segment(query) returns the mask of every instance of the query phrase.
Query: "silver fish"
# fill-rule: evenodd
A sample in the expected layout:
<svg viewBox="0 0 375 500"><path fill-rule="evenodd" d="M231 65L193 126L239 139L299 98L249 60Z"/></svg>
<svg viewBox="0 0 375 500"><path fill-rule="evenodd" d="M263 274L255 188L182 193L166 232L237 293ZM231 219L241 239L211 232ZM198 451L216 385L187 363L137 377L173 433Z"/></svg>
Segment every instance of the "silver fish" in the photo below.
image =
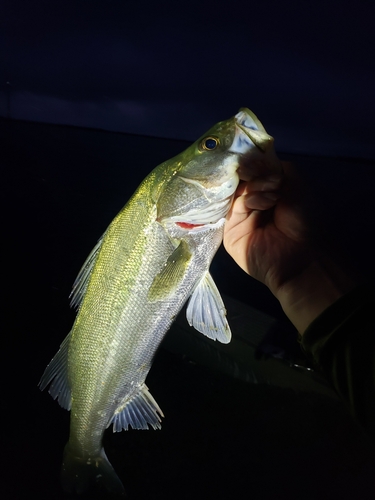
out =
<svg viewBox="0 0 375 500"><path fill-rule="evenodd" d="M64 452L62 471L62 486L67 491L83 492L93 482L117 494L123 494L123 485L107 459L102 444L103 432L112 424L114 433L130 427L137 429L159 428L163 413L145 385L145 380L160 342L188 298L187 319L190 325L213 340L228 344L231 337L224 304L209 272L210 263L222 240L225 217L230 209L239 180L237 171L242 155L270 156L271 161L278 161L273 152L273 141L254 114L243 107L235 117L217 124L182 153L156 167L144 180L129 201L112 222L87 259L73 286L72 304L79 308L73 328L44 372L39 386L42 390L50 384L49 393L65 408L71 411L70 437Z"/></svg>

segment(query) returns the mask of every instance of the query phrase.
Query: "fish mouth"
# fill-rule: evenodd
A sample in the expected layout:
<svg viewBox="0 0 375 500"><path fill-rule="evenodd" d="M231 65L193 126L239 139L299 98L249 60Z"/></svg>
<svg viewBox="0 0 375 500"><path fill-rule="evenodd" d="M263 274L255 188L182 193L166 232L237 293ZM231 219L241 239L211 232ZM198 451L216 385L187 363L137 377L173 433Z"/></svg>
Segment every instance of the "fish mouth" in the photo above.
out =
<svg viewBox="0 0 375 500"><path fill-rule="evenodd" d="M251 149L255 147L259 149L263 152L265 152L273 147L274 139L265 130L262 124L254 114L247 108L241 108L234 118L235 122L235 134L232 145L228 150L235 153L244 154L246 153Z"/></svg>

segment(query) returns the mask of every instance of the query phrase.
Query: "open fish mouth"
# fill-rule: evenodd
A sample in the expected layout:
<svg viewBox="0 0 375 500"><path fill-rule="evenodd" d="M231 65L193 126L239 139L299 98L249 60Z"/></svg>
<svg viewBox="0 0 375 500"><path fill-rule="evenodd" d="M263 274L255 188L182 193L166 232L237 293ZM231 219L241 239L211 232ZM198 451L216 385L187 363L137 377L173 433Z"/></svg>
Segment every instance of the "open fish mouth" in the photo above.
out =
<svg viewBox="0 0 375 500"><path fill-rule="evenodd" d="M229 151L241 154L245 154L251 149L255 147L264 152L273 146L274 139L266 132L262 124L252 112L247 108L241 108L239 112L235 116L235 136L232 145L229 149Z"/></svg>

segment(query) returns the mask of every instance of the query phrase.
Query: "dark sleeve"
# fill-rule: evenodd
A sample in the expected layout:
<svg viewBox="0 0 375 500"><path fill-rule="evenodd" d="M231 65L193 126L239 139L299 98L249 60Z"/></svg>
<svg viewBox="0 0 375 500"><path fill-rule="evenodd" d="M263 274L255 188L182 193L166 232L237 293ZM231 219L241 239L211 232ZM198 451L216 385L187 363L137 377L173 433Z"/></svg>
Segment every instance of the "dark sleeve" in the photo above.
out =
<svg viewBox="0 0 375 500"><path fill-rule="evenodd" d="M301 341L302 347L307 354L331 382L337 392L347 404L352 415L375 438L375 291L368 287L361 286L342 297L321 314L309 327L304 334Z"/></svg>

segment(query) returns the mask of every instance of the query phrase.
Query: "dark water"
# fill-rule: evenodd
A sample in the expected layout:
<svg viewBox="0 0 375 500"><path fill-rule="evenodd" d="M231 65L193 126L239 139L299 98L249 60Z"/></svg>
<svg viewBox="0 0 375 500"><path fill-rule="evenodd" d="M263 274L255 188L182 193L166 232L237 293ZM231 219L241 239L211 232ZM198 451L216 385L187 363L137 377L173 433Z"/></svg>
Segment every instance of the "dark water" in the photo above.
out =
<svg viewBox="0 0 375 500"><path fill-rule="evenodd" d="M365 433L353 422L342 404L322 381L309 371L290 367L290 363L305 364L294 344L294 333L276 302L265 288L242 273L224 252L220 251L213 265L213 274L221 291L230 296L227 303L235 340L227 349L218 348L187 330L183 318L176 325L158 354L147 381L150 390L165 414L161 431L131 431L114 434L109 430L105 437L105 447L109 458L124 484L130 499L188 499L225 498L278 499L375 498L374 449ZM0 162L3 181L3 304L2 339L3 367L1 407L3 434L1 460L3 499L63 499L58 478L62 451L68 436L69 416L47 393L39 393L37 383L46 365L71 327L74 317L67 300L71 285L83 261L110 221L151 168L185 148L187 143L71 128L1 121ZM320 190L321 205L316 209L327 212L327 224L358 266L373 276L371 230L368 216L373 214L374 165L357 161L296 158L304 165L306 177ZM288 359L284 361L265 356L264 352Z"/></svg>

